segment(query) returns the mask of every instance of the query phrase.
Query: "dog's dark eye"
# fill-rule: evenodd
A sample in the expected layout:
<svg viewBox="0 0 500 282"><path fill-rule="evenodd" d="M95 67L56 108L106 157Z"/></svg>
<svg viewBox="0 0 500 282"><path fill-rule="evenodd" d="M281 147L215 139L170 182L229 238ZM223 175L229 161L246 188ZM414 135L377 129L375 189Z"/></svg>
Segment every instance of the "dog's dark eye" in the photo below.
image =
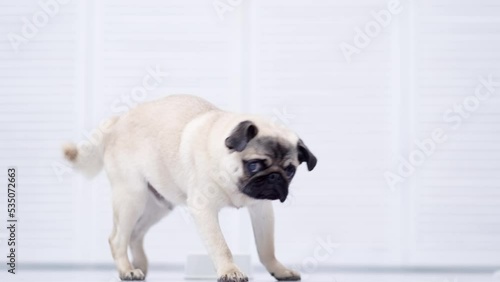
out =
<svg viewBox="0 0 500 282"><path fill-rule="evenodd" d="M289 165L286 169L285 167L285 171L288 178L294 177L293 176L295 172L295 167L293 165Z"/></svg>
<svg viewBox="0 0 500 282"><path fill-rule="evenodd" d="M262 162L260 161L251 161L246 164L247 169L251 174L255 173L259 171L263 168Z"/></svg>

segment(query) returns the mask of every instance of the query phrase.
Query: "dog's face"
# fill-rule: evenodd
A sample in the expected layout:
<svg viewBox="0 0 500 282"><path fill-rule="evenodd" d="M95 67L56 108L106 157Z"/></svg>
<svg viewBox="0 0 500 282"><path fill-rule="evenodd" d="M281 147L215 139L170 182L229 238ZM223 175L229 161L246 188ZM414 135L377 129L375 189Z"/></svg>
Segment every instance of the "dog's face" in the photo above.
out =
<svg viewBox="0 0 500 282"><path fill-rule="evenodd" d="M257 199L279 200L283 202L287 199L289 185L295 174L297 168L302 162L306 162L309 172L313 169L318 161L305 145L302 140L278 135L274 136L257 136L259 130L253 122L249 121L243 121L234 128L230 136L226 138L225 143L226 147L230 150L240 152L242 169L240 170L242 174L239 179L239 190L250 197Z"/></svg>

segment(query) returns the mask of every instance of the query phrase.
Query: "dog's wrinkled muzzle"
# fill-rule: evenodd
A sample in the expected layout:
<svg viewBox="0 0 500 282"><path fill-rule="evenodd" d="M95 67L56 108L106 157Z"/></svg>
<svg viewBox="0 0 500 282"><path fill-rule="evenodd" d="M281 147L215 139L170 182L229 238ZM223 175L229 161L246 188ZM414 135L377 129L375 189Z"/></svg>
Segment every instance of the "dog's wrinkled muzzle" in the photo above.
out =
<svg viewBox="0 0 500 282"><path fill-rule="evenodd" d="M276 200L280 200L280 202L284 202L286 199L288 195L288 185L284 184L286 185L276 185L260 187L245 187L248 189L244 189L243 192L244 193L249 196L257 199Z"/></svg>
<svg viewBox="0 0 500 282"><path fill-rule="evenodd" d="M272 185L273 189L277 194L277 198L275 198L280 200L280 202L284 202L286 200L288 193L288 185L283 177L280 173L275 172L268 175L267 180L268 184Z"/></svg>
<svg viewBox="0 0 500 282"><path fill-rule="evenodd" d="M253 198L257 199L276 200L280 200L280 202L284 202L288 195L288 189L289 183L283 177L280 173L275 172L270 174L255 181L248 183L241 191L245 194Z"/></svg>

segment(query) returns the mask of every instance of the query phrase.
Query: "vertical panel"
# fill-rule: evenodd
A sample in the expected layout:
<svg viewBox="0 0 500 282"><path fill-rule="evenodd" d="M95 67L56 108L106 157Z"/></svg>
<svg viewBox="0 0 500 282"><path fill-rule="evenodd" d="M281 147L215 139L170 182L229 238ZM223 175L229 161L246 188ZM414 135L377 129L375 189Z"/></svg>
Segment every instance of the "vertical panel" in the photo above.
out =
<svg viewBox="0 0 500 282"><path fill-rule="evenodd" d="M436 145L434 152L417 171L416 193L414 199L416 210L412 220L415 230L413 252L414 264L455 264L476 265L497 263L500 258L500 180L499 176L500 166L500 101L498 84L500 73L498 50L500 46L500 7L496 1L457 2L441 0L437 1L416 1L416 38L415 43L417 63L416 76L417 85L416 120L418 140L428 139L436 128L442 128L447 138L446 142ZM491 75L496 84L490 97L480 100L474 97L478 85L482 88L481 93L489 93L481 84L481 78Z"/></svg>
<svg viewBox="0 0 500 282"><path fill-rule="evenodd" d="M73 224L81 219L76 216L77 211L74 207L73 200L77 189L72 189L74 182L61 165L61 152L60 147L63 141L73 139L77 122L77 67L76 53L78 40L78 3L50 6L45 6L34 1L2 1L0 11L1 22L0 27L0 125L0 167L3 171L8 166L15 165L19 168L18 187L18 261L31 262L76 261L80 258L75 240L77 235ZM2 223L6 212L1 211ZM2 196L6 189L1 189ZM5 246L2 242L2 251Z"/></svg>
<svg viewBox="0 0 500 282"><path fill-rule="evenodd" d="M302 167L292 185L289 203L277 208L277 247L281 256L298 263L312 257L319 240L330 239L341 244L330 257L320 263L363 264L393 264L399 261L399 193L391 191L385 183L383 174L390 162L395 135L395 126L393 118L393 93L398 90L393 77L394 66L399 63L392 55L394 22L371 39L371 43L348 61L339 47L342 42L354 45L355 28L364 29L366 24L374 19L372 13L386 8L387 1L315 1L311 2L293 1L257 1L253 7L252 28L252 89L251 98L253 111L272 116L279 122L289 125L301 135L306 143L319 158L318 167L310 174Z"/></svg>
<svg viewBox="0 0 500 282"><path fill-rule="evenodd" d="M237 10L220 20L211 2L187 1L163 1L159 0L131 1L95 1L95 23L90 46L93 50L94 61L92 77L95 91L89 94L93 101L93 106L87 114L92 115L94 128L105 116L120 114L143 102L161 98L173 94L191 94L201 96L223 109L236 110L240 108L241 94L240 81L241 75L240 31L241 25ZM206 253L201 245L197 232L188 215L182 208L178 208L148 234L145 245L151 262L165 261L183 263L188 253ZM103 174L93 185L94 224L93 261L109 261L107 238L112 228L110 193L109 185ZM223 226L234 226L237 221L237 213L231 212L221 216ZM238 232L230 228L225 234L231 245L238 245ZM148 79L148 83L151 87L144 85L144 79Z"/></svg>

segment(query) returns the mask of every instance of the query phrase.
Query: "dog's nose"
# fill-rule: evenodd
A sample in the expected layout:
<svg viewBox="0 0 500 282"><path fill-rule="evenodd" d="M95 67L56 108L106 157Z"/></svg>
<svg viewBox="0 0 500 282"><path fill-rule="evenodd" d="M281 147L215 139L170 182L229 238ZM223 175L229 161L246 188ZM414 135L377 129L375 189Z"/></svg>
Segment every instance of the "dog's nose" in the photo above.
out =
<svg viewBox="0 0 500 282"><path fill-rule="evenodd" d="M276 173L272 173L268 175L268 182L271 183L279 183L283 182L283 180L282 176L278 173L274 172Z"/></svg>

